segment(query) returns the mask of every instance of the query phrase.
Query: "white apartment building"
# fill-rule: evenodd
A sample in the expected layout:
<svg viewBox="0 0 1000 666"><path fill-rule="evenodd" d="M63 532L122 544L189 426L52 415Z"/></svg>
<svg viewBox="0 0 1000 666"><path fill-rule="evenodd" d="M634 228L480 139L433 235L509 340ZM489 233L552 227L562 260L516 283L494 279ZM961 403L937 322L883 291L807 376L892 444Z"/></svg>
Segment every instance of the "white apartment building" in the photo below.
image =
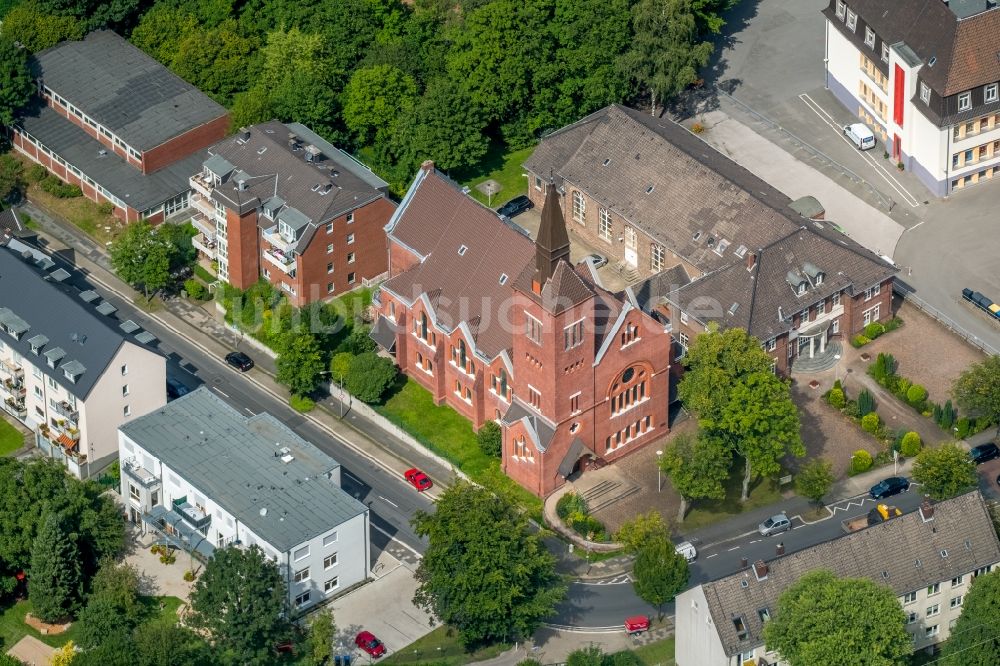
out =
<svg viewBox="0 0 1000 666"><path fill-rule="evenodd" d="M48 455L61 460L76 477L84 478L104 470L118 454L117 427L134 417L165 405L166 360L162 355L145 347L155 339L133 322L114 319L115 308L92 290L74 287L78 279L45 254L13 238L0 236L0 407L34 431L36 445Z"/></svg>
<svg viewBox="0 0 1000 666"><path fill-rule="evenodd" d="M121 491L130 521L156 533L163 542L205 561L219 548L257 546L277 564L287 583L290 609L297 615L367 580L370 564L369 509L340 488L341 465L267 413L246 416L203 387L119 428Z"/></svg>
<svg viewBox="0 0 1000 666"><path fill-rule="evenodd" d="M932 505L927 502L918 510L891 520L767 562L759 561L741 572L686 590L676 598L676 662L678 666L769 666L785 664L763 644L763 626L775 612L780 594L811 570L826 569L840 577L869 578L892 589L907 616L907 628L912 636L915 649L933 650L935 645L947 639L962 610L963 600L973 579L1000 566L1000 545L981 493L975 491Z"/></svg>
<svg viewBox="0 0 1000 666"><path fill-rule="evenodd" d="M917 175L935 195L941 196L1000 175L1000 58L1000 11L995 0L832 0L823 11L826 20L826 85L841 103L876 132L892 159Z"/></svg>

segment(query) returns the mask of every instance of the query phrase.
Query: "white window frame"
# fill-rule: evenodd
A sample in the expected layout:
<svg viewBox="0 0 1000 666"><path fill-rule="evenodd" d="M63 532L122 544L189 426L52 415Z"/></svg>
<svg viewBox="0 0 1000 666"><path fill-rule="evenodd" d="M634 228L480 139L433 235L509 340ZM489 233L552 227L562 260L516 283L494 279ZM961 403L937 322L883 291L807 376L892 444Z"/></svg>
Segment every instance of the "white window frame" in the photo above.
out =
<svg viewBox="0 0 1000 666"><path fill-rule="evenodd" d="M574 221L582 225L585 225L586 203L583 193L574 189L572 193L572 216Z"/></svg>
<svg viewBox="0 0 1000 666"><path fill-rule="evenodd" d="M984 86L984 101L988 103L997 101L1000 97L1000 84L995 83Z"/></svg>
<svg viewBox="0 0 1000 666"><path fill-rule="evenodd" d="M883 42L881 52L881 61L888 63L890 56L889 46Z"/></svg>
<svg viewBox="0 0 1000 666"><path fill-rule="evenodd" d="M324 566L324 570L328 570L338 565L339 563L338 552L333 552L324 558L323 564Z"/></svg>
<svg viewBox="0 0 1000 666"><path fill-rule="evenodd" d="M774 351L776 348L776 338L771 338L765 342L765 347L766 351Z"/></svg>
<svg viewBox="0 0 1000 666"><path fill-rule="evenodd" d="M875 32L871 28L866 26L865 31L865 44L874 50L875 46Z"/></svg>
<svg viewBox="0 0 1000 666"><path fill-rule="evenodd" d="M603 240L610 242L612 241L613 229L613 223L608 209L601 207L599 210L599 237Z"/></svg>
<svg viewBox="0 0 1000 666"><path fill-rule="evenodd" d="M297 562L309 557L310 553L310 547L308 544L296 550L293 553L293 561Z"/></svg>
<svg viewBox="0 0 1000 666"><path fill-rule="evenodd" d="M310 580L310 569L308 566L304 568L294 572L293 577L293 582L298 583L305 582Z"/></svg>
<svg viewBox="0 0 1000 666"><path fill-rule="evenodd" d="M938 615L940 612L940 604L934 604L927 607L925 613L925 617L932 617Z"/></svg>
<svg viewBox="0 0 1000 666"><path fill-rule="evenodd" d="M972 108L971 91L966 91L958 95L958 110L963 111L968 110Z"/></svg>
<svg viewBox="0 0 1000 666"><path fill-rule="evenodd" d="M964 595L958 595L951 598L949 604L950 608L954 609L962 606L964 601Z"/></svg>
<svg viewBox="0 0 1000 666"><path fill-rule="evenodd" d="M847 28L853 32L856 30L857 22L858 17L856 13L848 9L846 15L846 24Z"/></svg>
<svg viewBox="0 0 1000 666"><path fill-rule="evenodd" d="M844 20L846 12L846 3L842 0L837 0L836 9L836 17L841 20Z"/></svg>
<svg viewBox="0 0 1000 666"><path fill-rule="evenodd" d="M906 605L915 602L917 593L915 592L909 592L904 595L904 599L903 601L904 605Z"/></svg>
<svg viewBox="0 0 1000 666"><path fill-rule="evenodd" d="M311 595L311 591L306 591L296 596L294 602L296 607L301 607L308 604L310 601Z"/></svg>
<svg viewBox="0 0 1000 666"><path fill-rule="evenodd" d="M939 625L934 625L925 628L925 638L930 638L938 635L939 631Z"/></svg>
<svg viewBox="0 0 1000 666"><path fill-rule="evenodd" d="M329 594L339 589L339 576L334 576L334 577L324 582L324 593Z"/></svg>
<svg viewBox="0 0 1000 666"><path fill-rule="evenodd" d="M651 270L658 272L662 270L665 257L665 248L661 245L652 243L650 251L650 258Z"/></svg>

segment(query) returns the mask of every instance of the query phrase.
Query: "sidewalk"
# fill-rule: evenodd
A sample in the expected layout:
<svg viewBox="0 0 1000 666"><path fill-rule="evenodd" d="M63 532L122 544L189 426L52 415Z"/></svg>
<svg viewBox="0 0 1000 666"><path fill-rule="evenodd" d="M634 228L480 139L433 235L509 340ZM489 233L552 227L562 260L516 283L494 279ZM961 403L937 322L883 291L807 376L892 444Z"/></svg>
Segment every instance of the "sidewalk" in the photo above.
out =
<svg viewBox="0 0 1000 666"><path fill-rule="evenodd" d="M403 472L417 464L436 481L443 483L463 474L448 462L414 443L406 441L392 433L392 424L380 423L363 412L371 410L355 401L348 406L331 396L317 402L318 409L302 416L321 427L364 456L376 462L389 472L401 477ZM186 300L176 298L165 301L165 309L154 312L140 312L220 361L233 348L248 351L255 361L255 368L244 375L260 388L284 403L288 403L288 391L275 380L276 370L273 357L259 351L255 345L250 345L241 333L227 326L221 318ZM23 208L38 224L44 249L60 256L84 272L88 280L112 292L131 304L139 294L116 277L111 268L107 251L70 223L57 219L32 203L26 203ZM346 418L338 418L342 408Z"/></svg>

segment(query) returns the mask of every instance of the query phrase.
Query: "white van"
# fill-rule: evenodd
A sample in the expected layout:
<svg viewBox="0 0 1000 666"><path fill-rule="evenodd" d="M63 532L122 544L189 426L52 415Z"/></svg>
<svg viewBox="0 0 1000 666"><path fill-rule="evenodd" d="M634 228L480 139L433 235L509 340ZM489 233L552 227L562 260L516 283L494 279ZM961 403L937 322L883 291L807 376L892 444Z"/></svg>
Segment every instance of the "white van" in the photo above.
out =
<svg viewBox="0 0 1000 666"><path fill-rule="evenodd" d="M843 131L846 137L861 150L867 150L875 147L876 141L874 133L863 123L855 123L850 125L844 126Z"/></svg>

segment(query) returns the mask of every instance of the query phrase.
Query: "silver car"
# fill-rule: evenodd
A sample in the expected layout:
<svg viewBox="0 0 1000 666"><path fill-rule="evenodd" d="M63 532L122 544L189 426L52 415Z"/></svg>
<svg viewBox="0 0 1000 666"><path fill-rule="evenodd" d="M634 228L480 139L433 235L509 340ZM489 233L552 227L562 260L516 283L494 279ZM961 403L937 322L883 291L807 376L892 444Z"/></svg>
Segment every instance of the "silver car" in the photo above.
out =
<svg viewBox="0 0 1000 666"><path fill-rule="evenodd" d="M759 525L758 530L761 535L766 536L770 536L784 532L791 528L791 523L789 519L783 512L770 517Z"/></svg>

